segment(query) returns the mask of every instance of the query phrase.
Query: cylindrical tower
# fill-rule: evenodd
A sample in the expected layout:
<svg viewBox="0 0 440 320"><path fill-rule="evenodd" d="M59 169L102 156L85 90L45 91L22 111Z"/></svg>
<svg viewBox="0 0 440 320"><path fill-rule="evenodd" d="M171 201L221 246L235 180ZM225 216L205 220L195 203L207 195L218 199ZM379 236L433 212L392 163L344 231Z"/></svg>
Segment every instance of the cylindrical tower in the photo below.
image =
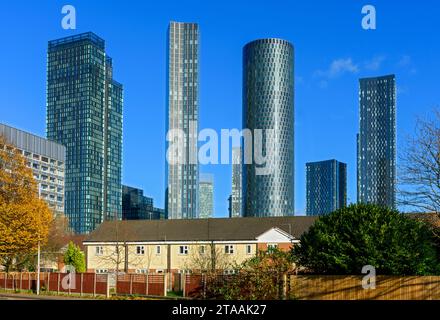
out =
<svg viewBox="0 0 440 320"><path fill-rule="evenodd" d="M253 135L252 164L246 163L246 150L250 150L246 144L245 138L243 154L243 215L249 217L286 216L294 215L294 48L292 44L282 39L261 39L249 43L244 47L243 58L243 129L250 129ZM259 170L263 165L256 164L255 154L257 145L255 143L258 129L263 131L262 156L267 158L266 166L267 170ZM268 133L272 128L273 136Z"/></svg>

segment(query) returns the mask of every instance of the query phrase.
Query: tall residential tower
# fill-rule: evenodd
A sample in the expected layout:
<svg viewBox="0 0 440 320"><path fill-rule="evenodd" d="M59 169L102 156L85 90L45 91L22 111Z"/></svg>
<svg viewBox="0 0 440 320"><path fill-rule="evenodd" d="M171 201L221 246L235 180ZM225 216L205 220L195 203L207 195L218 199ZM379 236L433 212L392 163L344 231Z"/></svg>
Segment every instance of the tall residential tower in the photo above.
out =
<svg viewBox="0 0 440 320"><path fill-rule="evenodd" d="M251 42L244 47L243 72L243 128L251 130L255 138L258 130L264 130L261 154L267 157L266 169L269 164L267 172L263 173L258 170L259 166L255 157L252 164L243 163L243 216L248 217L285 216L294 215L294 48L292 44L284 40L278 39L262 39ZM250 144L244 146L244 158L248 158L245 153ZM266 134L268 129L273 131L273 135ZM259 147L254 144L254 149Z"/></svg>
<svg viewBox="0 0 440 320"><path fill-rule="evenodd" d="M214 214L214 176L211 174L204 174L200 173L199 190L199 218L204 219L213 218Z"/></svg>
<svg viewBox="0 0 440 320"><path fill-rule="evenodd" d="M64 145L66 149L65 213L69 220L71 228L77 233L89 233L105 220L121 219L122 213L121 177L122 155L122 132L123 86L112 79L112 61L105 51L105 41L90 32L49 42L48 49L47 84L47 135L48 139Z"/></svg>
<svg viewBox="0 0 440 320"><path fill-rule="evenodd" d="M198 218L198 183L199 179L198 168L198 150L197 141L199 110L199 26L194 23L171 22L168 30L167 53L167 118L166 122L167 136L166 190L165 209L169 219L189 219ZM170 143L179 144L177 154L170 152ZM184 134L183 139L174 139L173 132L179 132Z"/></svg>
<svg viewBox="0 0 440 320"><path fill-rule="evenodd" d="M386 76L360 79L359 106L359 116L360 132L357 138L358 158L357 178L358 188L358 202L363 203L371 203L390 208L395 208L396 204L395 186L396 180L396 82L394 74Z"/></svg>
<svg viewBox="0 0 440 320"><path fill-rule="evenodd" d="M315 162L306 164L306 198L307 208L306 212L308 216L324 215L330 213L346 206L347 202L347 164L334 160L329 160L327 161Z"/></svg>
<svg viewBox="0 0 440 320"><path fill-rule="evenodd" d="M242 155L240 146L232 149L232 184L231 205L230 203L231 208L230 217L233 218L242 217Z"/></svg>

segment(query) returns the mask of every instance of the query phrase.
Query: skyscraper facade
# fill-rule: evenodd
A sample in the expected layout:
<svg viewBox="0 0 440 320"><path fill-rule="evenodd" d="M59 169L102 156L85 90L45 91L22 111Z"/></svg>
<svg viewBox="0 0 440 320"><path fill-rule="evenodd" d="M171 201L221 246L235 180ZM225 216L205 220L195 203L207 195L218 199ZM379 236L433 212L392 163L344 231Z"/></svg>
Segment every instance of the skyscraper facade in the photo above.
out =
<svg viewBox="0 0 440 320"><path fill-rule="evenodd" d="M64 197L65 175L65 167L66 149L64 146L24 131L2 124L0 124L0 135L6 139L6 142L12 145L25 157L27 166L33 171L33 177L37 183L39 196L41 199L45 200L49 207L55 215L64 215Z"/></svg>
<svg viewBox="0 0 440 320"><path fill-rule="evenodd" d="M214 215L214 179L213 175L209 174L200 174L199 189L199 197L200 201L199 206L199 218L203 219L212 218Z"/></svg>
<svg viewBox="0 0 440 320"><path fill-rule="evenodd" d="M145 196L143 190L129 186L123 185L122 188L122 220L153 220L164 219L164 214L162 209L155 208L153 198Z"/></svg>
<svg viewBox="0 0 440 320"><path fill-rule="evenodd" d="M253 164L243 163L243 215L259 217L274 216L289 216L294 215L294 46L287 41L279 39L263 39L251 42L244 47L243 76L243 127L251 130L255 135L257 130L273 129L274 134L270 139L268 134L261 151L267 157L271 167L270 174L258 174L254 158Z"/></svg>
<svg viewBox="0 0 440 320"><path fill-rule="evenodd" d="M89 233L105 220L122 219L122 191L121 186L123 87L113 79L112 59L105 52L105 41L92 33L86 33L49 42L48 49L47 84L47 139L60 143L66 147L65 211L72 229L77 233Z"/></svg>
<svg viewBox="0 0 440 320"><path fill-rule="evenodd" d="M369 203L391 208L396 207L396 132L396 82L394 74L386 76L360 79L359 104L359 113L360 117L359 121L360 131L357 137L357 151L358 149L357 166L358 202L363 203Z"/></svg>
<svg viewBox="0 0 440 320"><path fill-rule="evenodd" d="M197 141L199 110L199 27L194 23L171 22L168 30L167 53L167 119L166 126L168 134L173 131L179 131L185 134L184 141L180 141L180 151L184 158L184 161L177 161L178 155L171 153L167 154L166 175L166 198L165 210L169 219L189 219L198 218L198 193L199 189L198 182L199 178L198 169L198 150ZM167 138L167 151L174 140Z"/></svg>
<svg viewBox="0 0 440 320"><path fill-rule="evenodd" d="M230 218L242 217L242 163L241 148L232 148L232 188L231 203L231 207Z"/></svg>
<svg viewBox="0 0 440 320"><path fill-rule="evenodd" d="M334 160L329 160L327 161L315 162L306 164L306 198L307 207L306 211L307 215L312 216L328 214L346 206L347 202L347 164Z"/></svg>

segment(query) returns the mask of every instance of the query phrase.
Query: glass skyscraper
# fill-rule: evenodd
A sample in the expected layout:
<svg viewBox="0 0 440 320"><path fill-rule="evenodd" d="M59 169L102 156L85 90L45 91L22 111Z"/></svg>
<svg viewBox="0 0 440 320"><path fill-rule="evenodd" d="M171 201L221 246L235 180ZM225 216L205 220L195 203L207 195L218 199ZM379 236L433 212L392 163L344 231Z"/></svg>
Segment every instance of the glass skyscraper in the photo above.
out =
<svg viewBox="0 0 440 320"><path fill-rule="evenodd" d="M243 128L251 129L254 134L256 129L274 129L274 136L269 141L263 142L262 154L268 156L272 165L271 174L258 175L255 162L251 164L243 163L243 215L247 217L286 216L294 215L294 46L287 41L279 39L262 39L251 42L244 47L243 76Z"/></svg>
<svg viewBox="0 0 440 320"><path fill-rule="evenodd" d="M231 218L242 217L242 164L241 147L231 149L232 151L232 188L230 216Z"/></svg>
<svg viewBox="0 0 440 320"><path fill-rule="evenodd" d="M306 164L306 198L307 207L306 211L307 215L312 216L328 214L346 206L347 202L347 164L334 160L329 160L327 161L315 162Z"/></svg>
<svg viewBox="0 0 440 320"><path fill-rule="evenodd" d="M358 202L363 203L371 203L390 208L396 208L395 184L396 180L396 82L394 74L386 76L360 79L359 104L359 116L360 132L357 138L358 152L358 166L357 170L358 196Z"/></svg>
<svg viewBox="0 0 440 320"><path fill-rule="evenodd" d="M214 215L214 178L212 174L200 174L199 189L199 197L200 201L199 206L199 218L203 219L212 218Z"/></svg>
<svg viewBox="0 0 440 320"><path fill-rule="evenodd" d="M77 233L89 233L105 220L121 219L122 213L121 169L122 163L122 131L123 89L122 85L113 80L113 71L112 60L105 52L105 41L91 32L52 41L48 43L47 88L47 138L66 146L65 212L71 227Z"/></svg>
<svg viewBox="0 0 440 320"><path fill-rule="evenodd" d="M145 196L143 190L129 186L123 185L122 188L122 220L157 220L165 218L163 210L154 207L154 203L153 198Z"/></svg>
<svg viewBox="0 0 440 320"><path fill-rule="evenodd" d="M175 154L169 154L170 158L173 162L168 161L166 165L166 213L169 219L189 219L198 218L198 193L199 189L198 182L198 148L197 141L199 110L199 27L194 23L171 22L168 30L167 53L167 118L166 127L168 133L174 130L179 130L185 133L185 139L181 145L181 151L185 158L184 162L177 163ZM167 151L169 148L169 142L167 138Z"/></svg>

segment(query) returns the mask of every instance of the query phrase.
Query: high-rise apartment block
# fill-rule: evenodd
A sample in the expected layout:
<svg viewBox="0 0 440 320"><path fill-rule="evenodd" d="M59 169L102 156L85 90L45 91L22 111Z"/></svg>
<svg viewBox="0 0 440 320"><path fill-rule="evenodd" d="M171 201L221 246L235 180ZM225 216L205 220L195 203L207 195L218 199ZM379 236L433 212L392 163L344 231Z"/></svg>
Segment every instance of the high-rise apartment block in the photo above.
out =
<svg viewBox="0 0 440 320"><path fill-rule="evenodd" d="M327 161L315 162L306 164L306 198L307 207L306 211L307 215L312 216L328 214L346 206L347 202L347 164L334 160L329 160Z"/></svg>
<svg viewBox="0 0 440 320"><path fill-rule="evenodd" d="M230 217L233 218L242 217L242 157L241 148L232 148L232 187L231 204L231 208Z"/></svg>
<svg viewBox="0 0 440 320"><path fill-rule="evenodd" d="M184 134L183 140L179 141L179 155L171 152L167 155L166 174L166 213L169 219L189 219L198 218L198 194L199 188L198 149L197 142L199 110L199 27L195 23L170 22L168 31L167 54L167 120L166 124L167 134L167 151L172 143L177 143L172 136L172 132L180 132Z"/></svg>
<svg viewBox="0 0 440 320"><path fill-rule="evenodd" d="M288 216L294 215L294 48L292 44L284 40L278 39L260 39L247 44L244 49L243 70L243 128L251 130L254 135L254 141L258 130L263 130L262 138L263 142L259 151L261 155L266 155L266 173L259 172L259 165L254 157L252 164L243 163L243 215L247 217ZM250 147L245 145L243 151L247 162L246 150ZM270 135L268 130L272 130L274 134Z"/></svg>
<svg viewBox="0 0 440 320"><path fill-rule="evenodd" d="M360 79L359 102L359 121L360 131L357 137L357 168L358 202L363 203L369 203L391 208L396 208L396 82L394 74L386 76Z"/></svg>
<svg viewBox="0 0 440 320"><path fill-rule="evenodd" d="M72 229L77 233L89 233L105 220L122 219L122 192L121 187L123 88L121 84L113 80L113 64L105 49L105 41L91 32L48 42L47 88L47 138L66 146L66 177L65 186L66 190L65 211Z"/></svg>
<svg viewBox="0 0 440 320"><path fill-rule="evenodd" d="M64 214L64 197L65 175L66 148L59 144L27 132L0 123L0 136L4 137L7 143L12 145L25 157L27 166L32 169L34 177L37 183L40 198L46 201L49 207L55 215L60 215Z"/></svg>
<svg viewBox="0 0 440 320"><path fill-rule="evenodd" d="M152 198L145 196L143 190L129 186L123 185L122 188L122 220L152 220L165 219L164 210L154 207L154 202Z"/></svg>
<svg viewBox="0 0 440 320"><path fill-rule="evenodd" d="M200 201L199 206L199 218L203 219L212 218L214 215L214 178L212 174L200 174L199 189L199 197Z"/></svg>

